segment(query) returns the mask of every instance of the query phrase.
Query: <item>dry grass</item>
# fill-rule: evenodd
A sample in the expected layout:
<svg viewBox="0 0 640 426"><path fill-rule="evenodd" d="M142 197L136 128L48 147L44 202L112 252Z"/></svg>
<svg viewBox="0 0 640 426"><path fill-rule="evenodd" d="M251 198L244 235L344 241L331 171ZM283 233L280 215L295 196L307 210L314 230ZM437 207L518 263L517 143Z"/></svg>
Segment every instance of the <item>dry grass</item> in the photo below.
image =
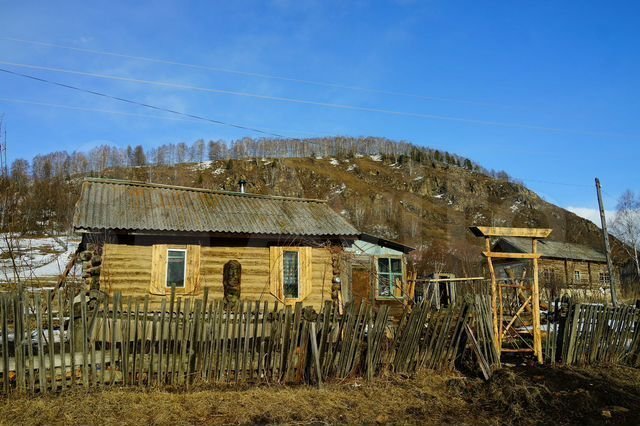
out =
<svg viewBox="0 0 640 426"><path fill-rule="evenodd" d="M242 388L198 387L191 391L123 388L85 392L80 389L60 395L36 397L14 396L0 400L0 424L116 424L120 425L245 424L518 424L599 424L603 423L640 424L640 374L638 370L620 368L598 369L555 369L535 368L499 371L488 383L454 374L425 373L411 379L394 376L377 379L369 383L360 380L326 385L323 390L308 387L262 386ZM610 416L602 415L605 410Z"/></svg>

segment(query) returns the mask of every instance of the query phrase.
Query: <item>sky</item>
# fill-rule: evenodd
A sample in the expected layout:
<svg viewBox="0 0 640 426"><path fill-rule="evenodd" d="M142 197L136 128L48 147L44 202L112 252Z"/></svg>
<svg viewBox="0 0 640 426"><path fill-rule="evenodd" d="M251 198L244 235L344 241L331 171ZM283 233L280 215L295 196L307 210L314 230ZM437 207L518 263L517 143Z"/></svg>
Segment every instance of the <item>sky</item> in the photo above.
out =
<svg viewBox="0 0 640 426"><path fill-rule="evenodd" d="M639 191L640 112L640 3L629 1L533 1L499 2L409 0L381 1L284 0L262 1L19 2L0 0L0 69L287 137L333 136L380 136L447 151L471 158L488 169L505 170L548 201L590 218L596 218L595 176L601 178L606 208L611 211L625 189ZM256 131L192 120L0 71L0 111L7 134L8 161L58 150L88 150L100 144L157 146L167 143L263 136Z"/></svg>

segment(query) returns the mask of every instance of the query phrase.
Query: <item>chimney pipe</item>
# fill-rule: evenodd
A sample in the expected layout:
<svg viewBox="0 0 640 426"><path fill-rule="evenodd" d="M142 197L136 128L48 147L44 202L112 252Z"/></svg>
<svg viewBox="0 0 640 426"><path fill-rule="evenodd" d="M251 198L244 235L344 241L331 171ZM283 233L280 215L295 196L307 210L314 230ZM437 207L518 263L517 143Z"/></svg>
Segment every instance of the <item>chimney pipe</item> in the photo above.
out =
<svg viewBox="0 0 640 426"><path fill-rule="evenodd" d="M247 183L245 179L243 178L241 178L238 183L239 185L239 192L241 193L245 193L245 188Z"/></svg>

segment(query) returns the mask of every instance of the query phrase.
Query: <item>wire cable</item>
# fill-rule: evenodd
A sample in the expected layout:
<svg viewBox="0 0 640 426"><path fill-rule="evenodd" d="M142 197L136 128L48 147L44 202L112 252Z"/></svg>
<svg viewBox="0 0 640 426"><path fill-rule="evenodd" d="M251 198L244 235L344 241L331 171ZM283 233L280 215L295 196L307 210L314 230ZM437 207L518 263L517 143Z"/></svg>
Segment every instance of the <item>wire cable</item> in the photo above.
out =
<svg viewBox="0 0 640 426"><path fill-rule="evenodd" d="M17 67L92 77L97 78L166 87L177 89L206 92L284 102L318 106L336 109L370 112L389 115L410 117L429 120L435 120L456 122L479 125L485 125L509 128L517 128L550 132L578 134L594 136L629 137L632 135L619 134L610 132L584 131L524 124L520 123L510 123L477 119L471 119L459 117L391 110L378 108L362 107L353 105L332 103L285 97L272 96L248 92L242 92L220 89L202 87L166 82L131 78L59 68L3 61L0 64ZM23 74L13 73L17 75Z"/></svg>
<svg viewBox="0 0 640 426"><path fill-rule="evenodd" d="M284 81L289 82L333 88L374 93L433 101L453 102L483 106L494 106L506 108L512 108L512 106L486 102L440 97L427 96L395 91L385 90L327 82L318 81L273 75L268 74L201 65L155 58L84 48L63 45L52 43L8 37L0 37L0 40L4 40L9 41L80 52L121 58L190 68L216 72Z"/></svg>
<svg viewBox="0 0 640 426"><path fill-rule="evenodd" d="M167 112L173 114L199 120L206 121L212 123L236 128L273 136L279 138L285 138L282 135L255 128L221 121L193 114L180 112L178 111L128 99L92 90L85 89L67 84L53 81L1 68L0 72L2 72L44 83L58 86L73 90L119 101L159 111Z"/></svg>

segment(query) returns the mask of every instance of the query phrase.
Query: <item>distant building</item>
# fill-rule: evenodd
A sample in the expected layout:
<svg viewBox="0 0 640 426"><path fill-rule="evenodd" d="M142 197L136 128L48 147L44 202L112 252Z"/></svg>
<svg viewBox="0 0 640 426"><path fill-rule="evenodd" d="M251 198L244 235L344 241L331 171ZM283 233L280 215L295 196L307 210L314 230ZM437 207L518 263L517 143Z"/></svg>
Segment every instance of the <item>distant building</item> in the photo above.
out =
<svg viewBox="0 0 640 426"><path fill-rule="evenodd" d="M539 268L539 282L543 287L590 290L608 290L611 282L605 254L585 245L547 240L539 240L537 244L537 251L542 255L538 262ZM503 260L493 259L498 277L504 279L518 279L531 277L531 262L527 260ZM531 253L531 239L511 237L501 237L494 243L492 251L514 253ZM619 270L616 266L615 279L619 280Z"/></svg>

